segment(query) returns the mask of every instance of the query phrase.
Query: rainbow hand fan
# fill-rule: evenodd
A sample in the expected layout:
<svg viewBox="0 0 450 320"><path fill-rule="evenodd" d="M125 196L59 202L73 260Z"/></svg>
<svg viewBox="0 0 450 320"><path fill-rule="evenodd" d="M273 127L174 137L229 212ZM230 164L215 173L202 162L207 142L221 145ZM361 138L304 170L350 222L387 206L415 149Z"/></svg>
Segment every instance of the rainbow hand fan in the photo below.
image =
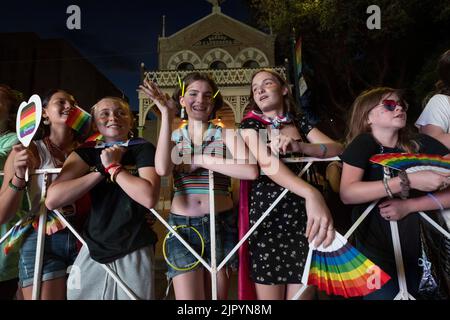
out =
<svg viewBox="0 0 450 320"><path fill-rule="evenodd" d="M450 159L446 159L439 155L422 154L404 153L388 153L384 154L378 154L371 157L369 161L397 170L403 170L409 173L426 170L432 170L443 173L450 173Z"/></svg>
<svg viewBox="0 0 450 320"><path fill-rule="evenodd" d="M331 245L324 249L322 245L315 249L311 243L302 282L311 285L317 286L319 290L324 291L329 295L338 295L346 298L360 296L364 296L381 288L391 277L382 270L360 252L350 245L347 240L343 236L336 232L336 236Z"/></svg>
<svg viewBox="0 0 450 320"><path fill-rule="evenodd" d="M89 129L90 124L91 120L91 116L90 114L79 107L78 106L74 106L70 111L69 115L66 121L66 124L73 129L82 134L87 132Z"/></svg>

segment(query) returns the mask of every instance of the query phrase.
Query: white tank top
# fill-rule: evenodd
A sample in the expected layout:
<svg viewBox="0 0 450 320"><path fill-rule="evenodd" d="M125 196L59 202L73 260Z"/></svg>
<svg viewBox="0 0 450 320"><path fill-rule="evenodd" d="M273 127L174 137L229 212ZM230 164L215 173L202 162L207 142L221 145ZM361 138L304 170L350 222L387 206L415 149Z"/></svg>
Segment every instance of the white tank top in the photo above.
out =
<svg viewBox="0 0 450 320"><path fill-rule="evenodd" d="M30 178L29 185L31 204L31 212L37 214L39 211L42 192L42 182L44 178L44 174L37 175L31 175ZM43 140L38 140L34 142L38 152L40 160L40 165L38 169L48 169L55 168L51 155L45 144ZM57 174L48 174L47 187L50 186L51 182L56 178Z"/></svg>

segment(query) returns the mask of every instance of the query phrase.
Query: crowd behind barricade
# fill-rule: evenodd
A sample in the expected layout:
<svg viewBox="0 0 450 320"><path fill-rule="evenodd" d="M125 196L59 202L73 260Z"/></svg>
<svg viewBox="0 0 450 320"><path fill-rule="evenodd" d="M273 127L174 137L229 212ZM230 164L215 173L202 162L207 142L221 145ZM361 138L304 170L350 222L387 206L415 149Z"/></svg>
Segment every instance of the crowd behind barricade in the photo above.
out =
<svg viewBox="0 0 450 320"><path fill-rule="evenodd" d="M358 95L351 106L345 141L335 141L310 122L297 106L288 83L276 71L260 69L252 77L248 112L233 135L216 120L216 115L224 103L220 88L207 74L193 72L182 78L172 96L163 93L156 83L145 80L138 88L160 109L161 123L157 145L133 136L133 116L127 102L118 97L102 97L90 110L92 118L90 131L99 138L86 141L87 135L67 126L67 120L77 104L75 97L63 89L51 89L43 98L41 131L27 148L18 142L15 125L18 105L25 98L7 85L0 85L0 168L4 174L0 179L0 221L2 238L12 227L12 232L1 245L0 262L0 299L32 299L38 237L39 215L44 204L48 210L42 268L41 299L102 300L130 299L130 295L115 280L120 279L137 299L155 299L155 245L162 242L168 281L173 287L176 299L195 300L211 299L211 275L208 265L215 259L217 265L228 259L217 273L217 299L228 299L232 273L238 272L238 298L243 299L280 300L293 298L301 288L301 299L327 298L313 286L303 287L302 278L311 246L327 249L336 240L336 232L344 234L373 200L381 199L349 239L352 245L391 277L388 283L361 298L392 300L400 290L395 248L391 235L392 221L397 222L408 292L416 299L449 299L450 275L450 239L432 230L420 217L419 212L426 211L447 232L450 226L450 174L429 169L416 172L389 170L371 162L372 155L387 153L418 153L447 156L450 142L450 51L446 51L438 62L439 83L416 123L416 129L407 126L408 104L401 89L384 87L370 88ZM158 203L161 177L173 176L173 196L167 222L188 244L189 248L170 232L159 240L148 220L148 213ZM304 176L305 162L286 161L290 158L332 158L337 156L342 160L330 162L323 171L313 167ZM52 211L56 210L82 235L82 244ZM239 206L235 205L231 191L231 178L239 179ZM210 201L214 201L215 237L210 236ZM61 168L60 174L34 175L33 170ZM256 224L256 229L236 252L235 245ZM289 191L267 215L267 210L285 189ZM171 127L176 116L182 119L180 128ZM213 172L213 197L210 193L210 172ZM211 253L211 240L216 242L215 250Z"/></svg>

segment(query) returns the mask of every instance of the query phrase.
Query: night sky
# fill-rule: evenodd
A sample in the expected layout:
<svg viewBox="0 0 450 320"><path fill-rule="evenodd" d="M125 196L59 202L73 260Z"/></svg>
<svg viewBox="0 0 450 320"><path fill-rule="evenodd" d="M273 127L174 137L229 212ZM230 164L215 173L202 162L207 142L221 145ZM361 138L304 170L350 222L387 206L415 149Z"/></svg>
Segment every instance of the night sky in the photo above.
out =
<svg viewBox="0 0 450 320"><path fill-rule="evenodd" d="M211 13L212 5L205 0L120 0L116 1L94 0L77 1L55 0L19 0L4 2L0 6L0 32L35 32L42 38L62 38L66 40L79 50L81 54L87 58L109 79L128 96L133 109L137 109L138 103L136 90L140 81L139 66L142 61L148 70L157 69L157 41L162 29L162 15L166 15L166 37L170 35ZM248 24L249 18L249 10L242 0L226 0L221 6L223 13ZM66 22L70 14L66 13L67 7L73 4L81 8L81 30L69 30L66 26Z"/></svg>

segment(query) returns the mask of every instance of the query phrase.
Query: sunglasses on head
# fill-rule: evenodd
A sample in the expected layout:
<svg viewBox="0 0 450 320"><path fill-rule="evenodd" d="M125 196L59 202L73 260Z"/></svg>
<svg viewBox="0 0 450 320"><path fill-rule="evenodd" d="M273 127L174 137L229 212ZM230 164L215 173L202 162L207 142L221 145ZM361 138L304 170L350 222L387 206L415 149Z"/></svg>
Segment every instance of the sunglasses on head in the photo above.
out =
<svg viewBox="0 0 450 320"><path fill-rule="evenodd" d="M408 109L408 106L402 101L397 102L397 101L390 99L386 99L382 101L381 104L386 110L391 112L395 110L397 106L403 107L402 108L404 112L405 110L405 113Z"/></svg>

